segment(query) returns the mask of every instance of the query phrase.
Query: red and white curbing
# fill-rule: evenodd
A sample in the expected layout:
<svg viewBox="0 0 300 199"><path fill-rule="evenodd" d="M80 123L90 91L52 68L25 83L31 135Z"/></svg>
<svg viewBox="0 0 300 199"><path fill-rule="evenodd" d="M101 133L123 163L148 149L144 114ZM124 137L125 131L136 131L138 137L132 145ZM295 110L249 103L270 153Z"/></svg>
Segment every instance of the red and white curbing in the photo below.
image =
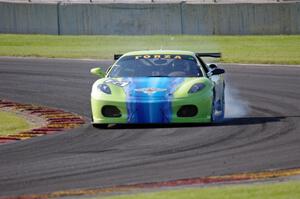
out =
<svg viewBox="0 0 300 199"><path fill-rule="evenodd" d="M220 184L247 182L271 179L282 177L287 177L296 175L300 175L300 168L295 168L293 169L271 170L267 171L242 173L228 175L218 176L199 177L158 182L143 183L114 186L105 188L94 188L78 189L58 191L44 194L36 194L19 196L7 197L0 197L0 199L47 199L51 198L72 197L77 197L88 196L90 197L101 194L118 193L129 193L132 191L152 189L159 188L176 187L194 185Z"/></svg>
<svg viewBox="0 0 300 199"><path fill-rule="evenodd" d="M47 134L50 134L59 132L74 128L76 128L85 123L84 118L76 114L57 109L40 106L36 105L28 104L23 104L10 101L6 100L0 100L0 108L10 108L16 111L21 112L26 112L35 116L40 117L44 119L46 124L40 127L32 129L16 134L8 135L4 136L0 136L0 144L2 144L30 138Z"/></svg>

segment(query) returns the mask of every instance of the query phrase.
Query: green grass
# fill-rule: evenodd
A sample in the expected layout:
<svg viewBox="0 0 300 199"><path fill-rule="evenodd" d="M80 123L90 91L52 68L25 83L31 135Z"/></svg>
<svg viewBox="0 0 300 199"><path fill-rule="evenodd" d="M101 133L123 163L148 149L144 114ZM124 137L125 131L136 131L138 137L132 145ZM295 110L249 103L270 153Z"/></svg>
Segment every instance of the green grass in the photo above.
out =
<svg viewBox="0 0 300 199"><path fill-rule="evenodd" d="M251 63L293 64L300 64L300 35L282 36L209 36L175 35L136 36L67 36L45 35L22 35L0 34L0 56L30 56L39 57L62 58L85 58L112 59L113 53L122 53L136 50L159 49L171 49L186 50L204 52L212 52L219 51L223 53L223 57L221 61L226 62Z"/></svg>
<svg viewBox="0 0 300 199"><path fill-rule="evenodd" d="M13 113L2 111L0 111L0 136L11 134L13 134L30 129L31 126L30 125L25 119Z"/></svg>
<svg viewBox="0 0 300 199"><path fill-rule="evenodd" d="M137 194L133 195L125 195L117 196L105 197L105 199L300 199L300 184L299 180L294 182L290 182L265 184L247 185L237 185L223 186L203 188L189 188L177 190L165 191L146 193ZM97 199L101 197L95 197L92 199Z"/></svg>

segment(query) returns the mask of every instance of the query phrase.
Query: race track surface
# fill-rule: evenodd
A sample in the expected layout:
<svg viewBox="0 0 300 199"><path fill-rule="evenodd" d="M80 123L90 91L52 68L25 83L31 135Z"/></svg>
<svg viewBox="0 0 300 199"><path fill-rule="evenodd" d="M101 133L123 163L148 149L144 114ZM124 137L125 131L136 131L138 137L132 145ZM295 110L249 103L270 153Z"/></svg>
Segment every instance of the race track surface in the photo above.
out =
<svg viewBox="0 0 300 199"><path fill-rule="evenodd" d="M238 66L232 66L226 65L227 95L227 120L222 124L218 125L118 126L107 130L96 129L87 124L80 128L64 133L40 137L5 145L0 145L0 196L49 192L67 189L105 187L116 185L146 182L153 182L216 175L300 167L300 67ZM101 66L105 68L112 62L64 60L0 58L0 98L12 100L19 102L39 104L63 109L83 115L89 118L90 112L89 97L92 82L97 79L88 73L93 66Z"/></svg>

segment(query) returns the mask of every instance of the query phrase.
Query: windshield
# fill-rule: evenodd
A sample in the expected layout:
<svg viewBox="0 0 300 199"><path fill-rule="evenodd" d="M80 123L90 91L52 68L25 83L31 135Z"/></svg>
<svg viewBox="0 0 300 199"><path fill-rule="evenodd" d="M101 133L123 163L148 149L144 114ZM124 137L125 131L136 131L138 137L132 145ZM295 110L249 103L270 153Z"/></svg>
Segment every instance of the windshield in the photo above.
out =
<svg viewBox="0 0 300 199"><path fill-rule="evenodd" d="M198 77L203 75L198 65L196 60L193 56L185 55L165 55L144 55L130 56L126 56L122 58L115 64L107 76L111 77Z"/></svg>

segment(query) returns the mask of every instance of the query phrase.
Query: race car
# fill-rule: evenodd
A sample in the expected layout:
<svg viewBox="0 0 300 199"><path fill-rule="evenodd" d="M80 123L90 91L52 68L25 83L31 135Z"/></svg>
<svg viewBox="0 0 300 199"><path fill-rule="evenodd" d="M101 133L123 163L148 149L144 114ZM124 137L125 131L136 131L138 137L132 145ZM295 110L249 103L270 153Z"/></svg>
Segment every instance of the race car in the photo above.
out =
<svg viewBox="0 0 300 199"><path fill-rule="evenodd" d="M221 53L196 53L188 51L152 50L146 51L137 51L131 52L121 55L115 55L115 63L104 72L99 67L91 69L91 73L100 77L92 86L91 96L92 124L98 127L105 128L109 124L122 124L126 123L135 124L160 123L206 123L222 121L224 117L225 103L225 99L224 95L225 83L223 75L224 69L218 68L216 64L207 64L203 61L202 57L212 57L217 58L221 57Z"/></svg>

